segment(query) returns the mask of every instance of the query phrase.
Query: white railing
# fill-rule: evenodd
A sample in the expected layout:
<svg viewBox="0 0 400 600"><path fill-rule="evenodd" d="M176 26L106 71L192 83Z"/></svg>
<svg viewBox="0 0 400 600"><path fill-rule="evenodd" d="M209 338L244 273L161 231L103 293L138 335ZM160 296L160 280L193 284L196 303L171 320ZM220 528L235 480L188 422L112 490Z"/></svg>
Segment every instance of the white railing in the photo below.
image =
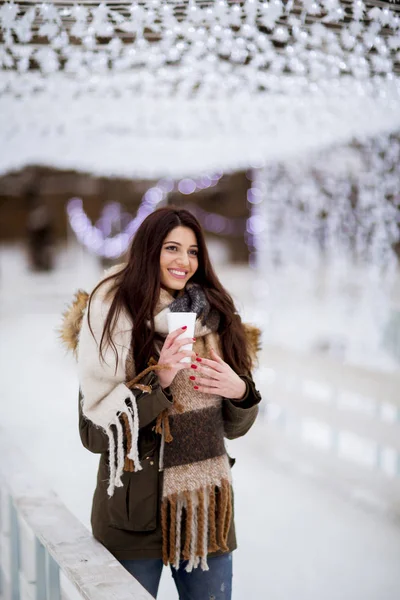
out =
<svg viewBox="0 0 400 600"><path fill-rule="evenodd" d="M300 469L330 484L339 485L354 498L399 516L400 512L400 373L388 373L368 368L343 364L334 358L311 352L304 353L277 346L265 346L260 363L263 394L267 401L268 434L264 437L268 455L299 465Z"/></svg>
<svg viewBox="0 0 400 600"><path fill-rule="evenodd" d="M33 466L21 452L13 448L8 437L0 430L0 484L1 496L0 527L0 600L74 600L81 597L87 600L151 600L151 596L89 532L83 525L63 504L57 496L40 481Z"/></svg>

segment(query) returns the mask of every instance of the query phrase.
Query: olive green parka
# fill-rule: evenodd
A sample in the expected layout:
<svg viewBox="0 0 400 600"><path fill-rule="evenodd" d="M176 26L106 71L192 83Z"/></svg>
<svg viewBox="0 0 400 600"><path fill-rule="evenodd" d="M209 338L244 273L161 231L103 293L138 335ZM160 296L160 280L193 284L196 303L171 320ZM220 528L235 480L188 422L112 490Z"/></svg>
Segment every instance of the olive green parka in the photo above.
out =
<svg viewBox="0 0 400 600"><path fill-rule="evenodd" d="M168 390L164 390L160 387L156 373L151 372L143 383L151 385L152 391L148 393L134 390L138 407L139 421L139 454L143 470L136 472L124 472L122 477L123 487L115 488L114 496L108 497L107 490L109 474L108 438L105 432L83 416L81 405L81 394L79 398L79 430L82 443L89 451L101 455L92 507L91 522L94 537L100 542L118 559L133 559L162 558L162 536L160 519L163 472L158 469L159 461L160 437L155 431L156 417L174 401ZM222 407L226 439L235 439L245 435L255 421L261 396L257 390L251 376L242 375L248 389L243 399L239 401L224 399ZM233 517L228 539L228 545L230 552L236 548L235 526ZM236 462L231 458L231 466Z"/></svg>

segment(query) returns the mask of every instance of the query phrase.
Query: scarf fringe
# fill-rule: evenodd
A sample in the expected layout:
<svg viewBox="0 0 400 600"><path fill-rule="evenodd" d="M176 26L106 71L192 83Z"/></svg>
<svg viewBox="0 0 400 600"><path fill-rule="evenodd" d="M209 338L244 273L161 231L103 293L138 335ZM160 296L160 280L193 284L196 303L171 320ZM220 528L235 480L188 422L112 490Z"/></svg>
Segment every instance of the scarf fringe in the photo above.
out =
<svg viewBox="0 0 400 600"><path fill-rule="evenodd" d="M170 561L173 565L176 570L178 570L180 561L181 549L181 530L183 511L183 500L178 498L177 502L176 517L176 528L175 545L175 549L171 549Z"/></svg>
<svg viewBox="0 0 400 600"><path fill-rule="evenodd" d="M155 432L161 435L161 440L159 460L159 471L163 471L163 467L164 453L165 443L170 443L174 440L170 429L169 414L169 410L165 408L158 416L156 422L155 428ZM180 414L180 413L184 412L184 407L176 401L174 405L176 411Z"/></svg>
<svg viewBox="0 0 400 600"><path fill-rule="evenodd" d="M173 440L170 429L169 417L169 413L168 409L164 409L158 416L156 421L155 432L161 435L165 435L165 442L168 443L172 442Z"/></svg>
<svg viewBox="0 0 400 600"><path fill-rule="evenodd" d="M113 432L110 426L107 430L107 433L109 441L109 465L110 475L109 484L107 490L108 496L110 497L114 494L115 484L115 475L116 471L115 464L115 460L112 459L115 455L115 442Z"/></svg>
<svg viewBox="0 0 400 600"><path fill-rule="evenodd" d="M132 408L126 406L126 410L120 413L114 420L107 429L107 433L109 441L109 461L110 477L107 492L109 497L113 496L116 487L123 487L122 476L124 471L132 472L143 470L139 460L138 447L139 423L138 412L136 402L132 402ZM127 452L125 455L124 444L124 437L127 443ZM114 429L116 434L116 441L115 438Z"/></svg>
<svg viewBox="0 0 400 600"><path fill-rule="evenodd" d="M122 486L121 478L123 471L133 472L142 470L139 459L138 449L139 427L139 421L137 405L133 400L131 406L126 406L126 410L118 414L113 422L117 430L117 467L110 462L110 482L108 490L109 497L114 494L114 488ZM126 384L129 389L138 389L143 392L150 393L152 389L151 386L138 383L142 378L150 372L162 370L171 368L167 365L157 365L153 359L148 367L128 382ZM108 431L110 456L115 456L115 443L113 438L111 442L112 432L110 428ZM169 430L169 423L166 412L164 416L166 424L163 426L169 433L169 439L166 441L172 441L172 437ZM124 455L124 436L125 436L127 447L126 455ZM122 420L123 430L119 419L119 418Z"/></svg>
<svg viewBox="0 0 400 600"><path fill-rule="evenodd" d="M165 438L164 431L162 431L161 436L160 448L159 459L159 471L163 471L164 467L164 456L165 442Z"/></svg>
<svg viewBox="0 0 400 600"><path fill-rule="evenodd" d="M121 482L121 477L123 473L123 468L125 460L124 450L123 443L123 429L120 421L116 418L115 422L117 433L117 463L115 479L115 487L122 487L123 485L122 480Z"/></svg>
<svg viewBox="0 0 400 600"><path fill-rule="evenodd" d="M161 512L162 535L163 541L162 557L165 565L170 563L175 569L179 568L181 558L187 562L186 571L190 572L199 566L204 571L208 571L207 554L219 551L228 552L227 540L232 516L232 495L230 482L224 478L219 487L209 486L193 491L186 491L180 494L173 494L162 501ZM185 539L183 544L182 535L182 521L185 517Z"/></svg>

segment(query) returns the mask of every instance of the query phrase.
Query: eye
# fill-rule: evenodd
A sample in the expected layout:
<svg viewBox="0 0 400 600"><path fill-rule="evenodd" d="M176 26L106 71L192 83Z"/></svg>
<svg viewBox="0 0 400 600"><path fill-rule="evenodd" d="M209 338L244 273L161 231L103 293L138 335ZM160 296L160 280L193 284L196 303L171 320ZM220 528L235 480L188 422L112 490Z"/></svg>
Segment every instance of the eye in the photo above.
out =
<svg viewBox="0 0 400 600"><path fill-rule="evenodd" d="M177 249L177 246L173 245L170 245L166 247L166 250L170 250L173 251Z"/></svg>
<svg viewBox="0 0 400 600"><path fill-rule="evenodd" d="M198 251L196 250L190 250L189 253L192 254L192 255L197 257L198 255Z"/></svg>

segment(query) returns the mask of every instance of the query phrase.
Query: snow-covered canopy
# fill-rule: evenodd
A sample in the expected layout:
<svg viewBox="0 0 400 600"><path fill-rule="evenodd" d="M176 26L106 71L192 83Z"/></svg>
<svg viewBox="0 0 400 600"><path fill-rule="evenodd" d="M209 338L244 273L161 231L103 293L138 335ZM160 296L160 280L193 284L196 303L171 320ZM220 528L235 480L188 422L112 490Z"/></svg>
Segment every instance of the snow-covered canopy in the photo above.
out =
<svg viewBox="0 0 400 600"><path fill-rule="evenodd" d="M165 176L176 177L259 166L272 159L281 159L321 147L400 128L400 6L368 1L311 0L175 1L150 0L146 2L40 2L3 3L0 9L0 173L33 163L105 174L154 178Z"/></svg>

